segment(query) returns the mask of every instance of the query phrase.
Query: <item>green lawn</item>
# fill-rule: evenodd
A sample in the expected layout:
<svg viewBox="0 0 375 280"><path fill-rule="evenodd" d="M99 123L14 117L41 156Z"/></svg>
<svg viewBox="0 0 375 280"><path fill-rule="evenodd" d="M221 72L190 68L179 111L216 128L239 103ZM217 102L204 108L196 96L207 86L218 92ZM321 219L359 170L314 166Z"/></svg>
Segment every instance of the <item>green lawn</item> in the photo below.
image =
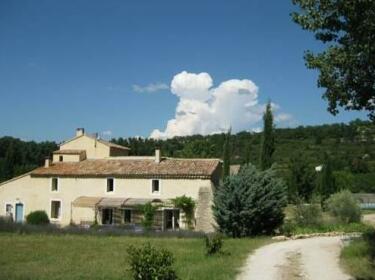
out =
<svg viewBox="0 0 375 280"><path fill-rule="evenodd" d="M355 279L368 280L375 280L375 266L370 262L368 250L369 250L368 245L365 241L360 239L361 240L356 240L352 242L347 246L343 250L341 254L341 259L344 266L349 274L355 277Z"/></svg>
<svg viewBox="0 0 375 280"><path fill-rule="evenodd" d="M126 250L128 245L139 245L149 242L155 246L165 248L173 252L175 259L175 268L180 279L218 279L234 279L237 271L251 251L260 246L270 242L270 238L244 239L225 239L223 248L226 254L209 257L205 256L203 238L168 238L136 237L114 237L104 236L28 234L29 235L9 234L1 233L0 238L0 279L122 279L132 279L128 270L127 254Z"/></svg>

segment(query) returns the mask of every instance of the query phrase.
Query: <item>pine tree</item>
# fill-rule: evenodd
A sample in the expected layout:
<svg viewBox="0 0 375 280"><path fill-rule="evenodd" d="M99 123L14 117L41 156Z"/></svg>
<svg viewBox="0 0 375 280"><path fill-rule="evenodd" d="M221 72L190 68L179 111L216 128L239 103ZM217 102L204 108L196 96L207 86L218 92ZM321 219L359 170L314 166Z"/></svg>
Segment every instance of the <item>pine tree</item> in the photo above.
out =
<svg viewBox="0 0 375 280"><path fill-rule="evenodd" d="M271 167L273 162L272 157L273 154L275 150L274 128L273 121L273 115L272 111L271 104L272 103L268 102L263 118L264 122L264 127L262 137L261 147L260 162L260 166L261 170L265 170Z"/></svg>
<svg viewBox="0 0 375 280"><path fill-rule="evenodd" d="M223 148L223 177L224 179L230 175L230 163L231 151L230 142L231 130L230 128L228 132L225 136L225 140Z"/></svg>

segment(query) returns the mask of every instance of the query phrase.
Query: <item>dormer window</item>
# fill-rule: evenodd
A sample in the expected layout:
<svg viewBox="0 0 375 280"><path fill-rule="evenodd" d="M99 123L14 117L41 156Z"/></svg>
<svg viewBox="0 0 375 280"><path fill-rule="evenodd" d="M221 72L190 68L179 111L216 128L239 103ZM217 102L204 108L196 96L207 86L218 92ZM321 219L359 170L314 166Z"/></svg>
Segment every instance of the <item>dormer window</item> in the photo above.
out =
<svg viewBox="0 0 375 280"><path fill-rule="evenodd" d="M51 181L51 191L53 192L57 192L59 190L58 179L59 178L52 178Z"/></svg>
<svg viewBox="0 0 375 280"><path fill-rule="evenodd" d="M151 193L154 194L160 194L160 180L154 179L152 181L151 189Z"/></svg>
<svg viewBox="0 0 375 280"><path fill-rule="evenodd" d="M113 193L114 191L114 178L107 178L107 185L106 192L109 193Z"/></svg>

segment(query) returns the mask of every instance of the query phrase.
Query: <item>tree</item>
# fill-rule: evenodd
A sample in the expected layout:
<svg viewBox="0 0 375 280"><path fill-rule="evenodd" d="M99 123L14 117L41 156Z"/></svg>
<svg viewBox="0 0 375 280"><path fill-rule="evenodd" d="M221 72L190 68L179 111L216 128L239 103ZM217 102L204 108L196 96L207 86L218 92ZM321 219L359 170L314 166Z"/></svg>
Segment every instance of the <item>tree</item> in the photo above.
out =
<svg viewBox="0 0 375 280"><path fill-rule="evenodd" d="M360 222L361 218L361 210L359 205L355 198L349 190L344 190L340 192L332 195L327 201L327 208L331 214L335 217L342 223L355 223Z"/></svg>
<svg viewBox="0 0 375 280"><path fill-rule="evenodd" d="M225 178L230 175L230 165L231 149L230 145L231 129L229 129L229 130L225 137L225 140L223 148L223 178Z"/></svg>
<svg viewBox="0 0 375 280"><path fill-rule="evenodd" d="M252 143L248 142L245 147L246 151L245 149L245 157L244 162L245 164L249 164L251 159L251 144Z"/></svg>
<svg viewBox="0 0 375 280"><path fill-rule="evenodd" d="M271 166L273 162L272 157L275 150L274 128L273 121L273 115L272 111L271 104L272 103L268 102L263 118L264 122L264 127L262 136L261 149L260 160L260 164L261 170L265 170L271 167Z"/></svg>
<svg viewBox="0 0 375 280"><path fill-rule="evenodd" d="M14 174L14 171L16 154L13 142L10 142L10 143L6 152L5 157L5 162L3 166L3 176L6 180L12 178Z"/></svg>
<svg viewBox="0 0 375 280"><path fill-rule="evenodd" d="M331 160L328 154L326 153L325 152L324 159L324 163L318 181L318 189L322 199L322 201L325 201L332 194L336 192L335 177L334 179L333 173Z"/></svg>
<svg viewBox="0 0 375 280"><path fill-rule="evenodd" d="M299 198L305 201L310 201L311 198L314 191L315 186L314 184L315 180L314 176L313 169L308 163L302 153L303 152L299 152L294 154L291 159L289 164L290 168L289 184L288 189L289 201L294 201Z"/></svg>
<svg viewBox="0 0 375 280"><path fill-rule="evenodd" d="M351 190L354 184L354 177L352 173L347 171L342 170L340 171L333 172L335 181L336 189L339 191L344 190L346 189Z"/></svg>
<svg viewBox="0 0 375 280"><path fill-rule="evenodd" d="M249 164L242 167L237 175L230 176L214 191L214 199L213 212L220 231L235 238L255 235L272 233L276 228L282 224L284 216L283 208L285 207L287 202L286 187L283 181L277 177L273 168L263 171L258 171L253 165Z"/></svg>
<svg viewBox="0 0 375 280"><path fill-rule="evenodd" d="M319 70L318 86L327 89L322 97L328 101L328 111L335 115L339 112L338 106L343 107L347 110L368 110L370 119L375 120L375 43L375 1L371 0L292 0L293 4L299 6L300 11L292 13L292 19L304 29L314 33L316 39L327 45L326 51L315 54L309 50L305 54L306 67Z"/></svg>
<svg viewBox="0 0 375 280"><path fill-rule="evenodd" d="M368 164L366 160L361 158L362 157L357 157L353 159L352 159L350 163L350 170L354 173L367 173L370 171L369 168Z"/></svg>

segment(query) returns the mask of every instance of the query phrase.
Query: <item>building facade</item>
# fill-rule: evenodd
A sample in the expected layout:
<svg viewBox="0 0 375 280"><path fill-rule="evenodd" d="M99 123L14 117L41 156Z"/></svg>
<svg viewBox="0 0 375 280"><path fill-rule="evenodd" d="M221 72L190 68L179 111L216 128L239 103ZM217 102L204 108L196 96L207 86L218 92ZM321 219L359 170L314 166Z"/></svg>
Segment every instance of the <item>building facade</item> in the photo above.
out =
<svg viewBox="0 0 375 280"><path fill-rule="evenodd" d="M46 159L45 165L28 173L0 184L0 216L6 216L16 222L24 222L26 215L32 211L43 210L48 214L51 222L63 226L71 224L82 225L100 224L138 226L143 219L142 206L148 203L158 207L153 222L153 228L160 230L172 230L188 228L183 210L174 207L172 199L184 195L192 198L196 204L194 215L193 228L198 231L210 232L214 230L215 225L211 209L212 203L213 191L218 184L221 173L221 162L217 159L190 159L168 158L161 156L160 150L156 150L154 156L148 157L139 157L129 156L129 149L85 134L83 129L78 129L74 138L61 144L59 150L54 152L51 159Z"/></svg>

